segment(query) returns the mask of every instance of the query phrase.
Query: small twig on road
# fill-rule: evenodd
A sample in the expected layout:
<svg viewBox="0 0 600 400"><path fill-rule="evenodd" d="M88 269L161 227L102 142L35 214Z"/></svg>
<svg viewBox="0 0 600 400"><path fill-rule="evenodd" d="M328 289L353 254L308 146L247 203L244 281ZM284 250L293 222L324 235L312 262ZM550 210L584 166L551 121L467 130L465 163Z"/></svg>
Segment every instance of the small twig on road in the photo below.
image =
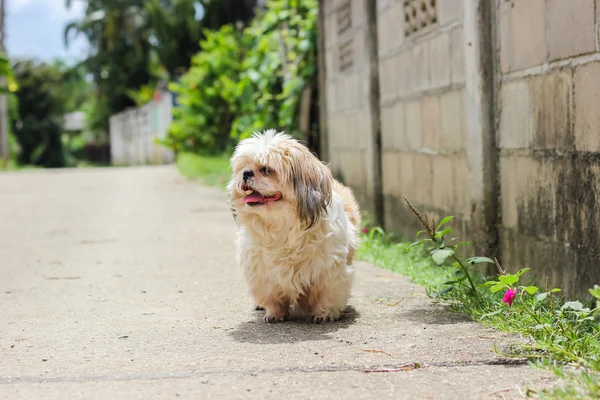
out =
<svg viewBox="0 0 600 400"><path fill-rule="evenodd" d="M364 352L375 353L382 353L388 355L388 356L393 357L393 355L385 351L376 349L363 349Z"/></svg>
<svg viewBox="0 0 600 400"><path fill-rule="evenodd" d="M405 298L401 298L400 300L392 304L388 304L388 306L396 306L400 304L404 299Z"/></svg>
<svg viewBox="0 0 600 400"><path fill-rule="evenodd" d="M505 389L496 391L489 394L491 396L503 396L500 393L512 391L515 389Z"/></svg>
<svg viewBox="0 0 600 400"><path fill-rule="evenodd" d="M362 372L367 373L388 372L404 372L409 371L420 368L422 366L418 363L409 363L397 367L389 368L384 368L370 369L362 370Z"/></svg>

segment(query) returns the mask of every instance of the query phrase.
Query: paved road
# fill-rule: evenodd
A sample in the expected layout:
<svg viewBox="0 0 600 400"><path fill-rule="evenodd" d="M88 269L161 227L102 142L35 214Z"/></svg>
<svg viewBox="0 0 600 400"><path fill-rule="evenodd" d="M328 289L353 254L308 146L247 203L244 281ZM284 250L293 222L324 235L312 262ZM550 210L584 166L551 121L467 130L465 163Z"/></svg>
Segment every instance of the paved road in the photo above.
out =
<svg viewBox="0 0 600 400"><path fill-rule="evenodd" d="M351 310L341 322L317 326L298 321L272 325L261 323L261 313L253 311L241 274L234 262L234 227L223 192L183 180L171 166L123 169L90 169L0 174L0 399L96 399L301 398L414 398L441 399L521 398L520 392L553 384L555 378L522 365L508 364L492 352L494 342L504 348L515 340L472 322L429 302L422 289L395 274L359 263ZM396 372L364 372L394 367Z"/></svg>

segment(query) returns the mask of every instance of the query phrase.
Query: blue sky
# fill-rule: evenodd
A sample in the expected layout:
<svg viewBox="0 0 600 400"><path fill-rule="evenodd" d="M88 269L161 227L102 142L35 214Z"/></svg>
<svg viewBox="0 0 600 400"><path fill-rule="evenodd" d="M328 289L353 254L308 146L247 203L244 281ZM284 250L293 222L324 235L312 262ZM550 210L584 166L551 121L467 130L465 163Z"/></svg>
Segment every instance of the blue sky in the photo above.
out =
<svg viewBox="0 0 600 400"><path fill-rule="evenodd" d="M66 9L64 0L6 0L7 11L6 16L6 32L7 36L6 43L8 54L11 58L32 57L39 60L48 61L56 57L72 61L83 59L86 53L86 42L81 36L70 43L69 49L65 49L63 38L64 27L68 22L80 18L83 14L84 9L81 0L72 0L71 10Z"/></svg>

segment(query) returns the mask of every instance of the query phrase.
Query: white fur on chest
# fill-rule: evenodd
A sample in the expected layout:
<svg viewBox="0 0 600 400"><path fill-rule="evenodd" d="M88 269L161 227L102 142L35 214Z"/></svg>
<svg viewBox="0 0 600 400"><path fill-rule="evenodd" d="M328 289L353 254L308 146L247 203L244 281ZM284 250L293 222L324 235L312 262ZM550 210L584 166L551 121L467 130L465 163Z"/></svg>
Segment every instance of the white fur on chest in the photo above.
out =
<svg viewBox="0 0 600 400"><path fill-rule="evenodd" d="M300 295L318 280L342 273L350 274L351 270L346 266L350 247L355 247L356 233L344 211L341 199L334 193L327 211L327 215L309 230L305 230L300 225L295 214L278 215L273 221L255 221L252 226L241 225L238 236L239 261L248 280L268 287L275 292L280 292L293 299Z"/></svg>

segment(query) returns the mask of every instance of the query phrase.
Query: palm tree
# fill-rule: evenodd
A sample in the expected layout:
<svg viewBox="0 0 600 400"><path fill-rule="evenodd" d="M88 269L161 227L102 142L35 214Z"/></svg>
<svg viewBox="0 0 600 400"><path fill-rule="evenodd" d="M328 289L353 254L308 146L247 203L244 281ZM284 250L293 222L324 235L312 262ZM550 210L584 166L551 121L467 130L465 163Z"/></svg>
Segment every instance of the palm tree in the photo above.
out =
<svg viewBox="0 0 600 400"><path fill-rule="evenodd" d="M72 33L84 35L88 41L90 46L89 55L85 63L87 69L92 75L97 88L98 112L106 115L96 116L99 125L97 128L107 131L109 116L136 104L126 92L130 89L138 89L149 82L152 78L150 71L151 54L150 33L144 15L144 0L87 0L84 19L72 22L66 26L64 34L65 42L67 46ZM70 7L73 0L66 0L66 6Z"/></svg>

